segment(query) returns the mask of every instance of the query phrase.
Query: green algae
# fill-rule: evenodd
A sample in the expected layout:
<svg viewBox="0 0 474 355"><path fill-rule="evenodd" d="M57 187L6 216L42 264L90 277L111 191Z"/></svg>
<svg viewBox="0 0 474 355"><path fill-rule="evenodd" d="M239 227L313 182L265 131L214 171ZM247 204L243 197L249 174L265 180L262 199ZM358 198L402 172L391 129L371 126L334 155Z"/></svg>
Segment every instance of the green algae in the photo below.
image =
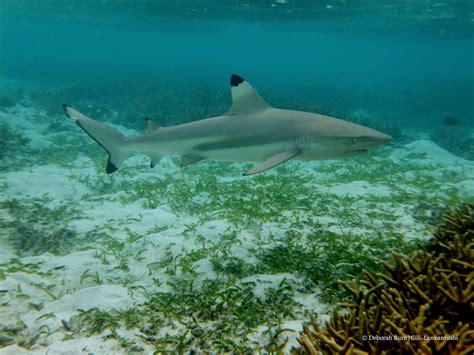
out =
<svg viewBox="0 0 474 355"><path fill-rule="evenodd" d="M249 351L253 349L247 345L249 335L260 325L269 325L272 329L286 317L292 317L299 304L293 300L291 284L284 279L274 288L268 288L263 295L257 296L253 293L257 282L238 282L234 280L208 279L200 283L182 279L167 283L173 292L152 292L145 303L132 309L103 311L96 308L80 312L78 316L80 325L75 331L86 334L102 334L107 331L116 332L121 328L136 330L137 339L154 346L157 351L181 351L194 348L204 351L231 351L244 350ZM164 334L164 329L168 329L169 334Z"/></svg>
<svg viewBox="0 0 474 355"><path fill-rule="evenodd" d="M30 199L11 199L0 202L0 208L8 212L10 218L0 220L0 226L5 229L7 242L21 255L38 255L47 252L58 255L64 255L70 252L72 248L78 241L78 236L76 232L66 226L71 221L77 219L81 216L79 210L66 203L53 207L46 207L52 201L47 197L42 198Z"/></svg>
<svg viewBox="0 0 474 355"><path fill-rule="evenodd" d="M0 123L0 171L7 171L12 170L12 165L18 165L25 166L26 163L33 160L26 155L31 152L30 141L22 132L12 129L7 123Z"/></svg>
<svg viewBox="0 0 474 355"><path fill-rule="evenodd" d="M40 266L35 263L27 263L23 262L18 258L11 258L5 263L0 263L0 272L5 276L12 275L18 273L23 273L37 275L42 276L46 276L46 277L51 275L51 271L45 272L40 270Z"/></svg>
<svg viewBox="0 0 474 355"><path fill-rule="evenodd" d="M256 253L260 263L259 268L260 273L293 273L303 278L308 289L317 286L321 291L320 296L322 301L334 304L347 296L347 291L339 286L339 281L347 281L360 278L364 269L374 272L380 272L384 270L381 261L386 254L396 250L405 255L419 247L418 241L407 241L402 235L381 233L377 234L361 235L341 234L315 229L306 235L296 231L288 231L284 238L272 247L264 248Z"/></svg>

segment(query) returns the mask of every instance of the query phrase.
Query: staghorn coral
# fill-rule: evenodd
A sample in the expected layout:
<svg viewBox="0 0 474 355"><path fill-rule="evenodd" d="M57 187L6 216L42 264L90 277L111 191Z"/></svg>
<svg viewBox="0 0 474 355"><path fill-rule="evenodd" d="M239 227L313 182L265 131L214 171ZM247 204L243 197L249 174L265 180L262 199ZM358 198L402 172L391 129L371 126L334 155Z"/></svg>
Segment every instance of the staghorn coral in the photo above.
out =
<svg viewBox="0 0 474 355"><path fill-rule="evenodd" d="M471 238L472 243L472 235L474 227L474 204L464 204L455 209L445 213L443 219L434 234L435 238L430 241L427 247L427 251L441 253L443 252L448 253L452 251L451 244L453 243L459 246L464 245L469 245L467 239ZM471 251L468 248L460 250L459 247L455 249L455 254L449 254L455 256L459 253Z"/></svg>
<svg viewBox="0 0 474 355"><path fill-rule="evenodd" d="M442 148L447 150L452 153L465 159L472 160L474 159L474 138L471 131L465 127L457 126L452 127L445 127L435 130L430 133L430 139Z"/></svg>
<svg viewBox="0 0 474 355"><path fill-rule="evenodd" d="M311 325L304 325L299 341L302 347L294 349L294 353L367 354L466 354L474 352L474 300L473 296L474 280L473 248L474 242L474 204L465 204L445 214L441 223L435 233L435 237L427 246L427 250L414 252L407 260L395 253L391 261L384 263L389 274L376 274L365 272L362 284L341 284L355 297L353 302L341 304L342 312L336 311L324 328L320 327L315 317L311 317Z"/></svg>

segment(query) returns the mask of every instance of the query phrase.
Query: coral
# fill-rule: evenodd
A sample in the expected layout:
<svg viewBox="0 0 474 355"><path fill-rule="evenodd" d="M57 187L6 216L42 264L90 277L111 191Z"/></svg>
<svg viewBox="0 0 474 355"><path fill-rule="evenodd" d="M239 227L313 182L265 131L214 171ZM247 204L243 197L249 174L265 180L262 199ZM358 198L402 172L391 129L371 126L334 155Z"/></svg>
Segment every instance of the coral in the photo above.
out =
<svg viewBox="0 0 474 355"><path fill-rule="evenodd" d="M462 127L454 126L456 127L445 127L435 130L430 133L430 139L443 148L449 151L454 154L470 160L474 160L474 138L470 130Z"/></svg>
<svg viewBox="0 0 474 355"><path fill-rule="evenodd" d="M457 245L467 245L468 241L466 239L472 238L472 233L474 233L474 204L464 204L453 210L446 212L442 221L434 233L434 238L428 245L428 249L430 252L445 253L452 252L451 244L454 243ZM454 257L463 250L455 249L455 253L449 254Z"/></svg>
<svg viewBox="0 0 474 355"><path fill-rule="evenodd" d="M460 124L462 122L458 119L450 116L447 116L442 119L442 123L446 126L455 126Z"/></svg>
<svg viewBox="0 0 474 355"><path fill-rule="evenodd" d="M474 350L473 270L474 216L474 204L465 204L445 214L442 222L435 233L435 238L428 243L427 250L414 252L407 260L395 253L391 261L384 263L389 274L374 274L366 271L361 284L342 284L346 289L351 292L354 298L353 302L341 304L343 312L335 311L331 318L324 328L320 327L316 318L312 317L310 326L304 325L299 341L302 347L294 349L294 353L369 354L367 353L424 354L469 354Z"/></svg>

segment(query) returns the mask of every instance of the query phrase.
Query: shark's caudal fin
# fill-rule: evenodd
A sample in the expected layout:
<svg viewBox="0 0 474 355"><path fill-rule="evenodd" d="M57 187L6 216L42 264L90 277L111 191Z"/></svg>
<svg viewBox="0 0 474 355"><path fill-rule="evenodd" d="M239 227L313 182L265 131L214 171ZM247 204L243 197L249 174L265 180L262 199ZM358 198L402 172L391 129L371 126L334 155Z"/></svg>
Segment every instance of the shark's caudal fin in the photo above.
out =
<svg viewBox="0 0 474 355"><path fill-rule="evenodd" d="M110 174L117 170L121 165L123 161L127 158L128 154L126 147L127 138L115 130L92 119L85 116L71 107L63 103L63 105L66 115L72 119L109 154L109 159L106 168L106 172Z"/></svg>
<svg viewBox="0 0 474 355"><path fill-rule="evenodd" d="M226 114L229 115L235 115L243 113L248 113L253 111L257 111L264 110L271 107L266 103L252 86L240 76L233 74L230 81L231 86L232 100L232 106Z"/></svg>

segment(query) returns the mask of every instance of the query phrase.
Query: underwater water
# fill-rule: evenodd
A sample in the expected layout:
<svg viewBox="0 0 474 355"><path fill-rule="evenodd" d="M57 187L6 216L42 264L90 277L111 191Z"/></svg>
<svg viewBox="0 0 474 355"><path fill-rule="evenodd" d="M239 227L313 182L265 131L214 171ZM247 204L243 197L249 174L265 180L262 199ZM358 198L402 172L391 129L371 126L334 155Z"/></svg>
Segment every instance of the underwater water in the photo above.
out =
<svg viewBox="0 0 474 355"><path fill-rule="evenodd" d="M0 10L0 353L116 353L168 351L299 352L299 334L313 313L323 325L338 305L352 296L339 282L361 281L364 270L375 273L384 271L383 263L394 251L405 257L425 246L445 210L474 199L474 2L467 0L421 1L182 1L2 0ZM179 155L167 155L152 169L149 157L138 153L126 160L118 171L106 175L107 153L64 114L63 102L130 137L145 132L145 116L167 127L221 115L231 107L230 76L235 73L246 79L270 106L333 116L390 134L394 141L361 155L340 159L303 161L291 160L258 175L241 176L259 162L247 161L228 162L207 160L181 168Z"/></svg>

